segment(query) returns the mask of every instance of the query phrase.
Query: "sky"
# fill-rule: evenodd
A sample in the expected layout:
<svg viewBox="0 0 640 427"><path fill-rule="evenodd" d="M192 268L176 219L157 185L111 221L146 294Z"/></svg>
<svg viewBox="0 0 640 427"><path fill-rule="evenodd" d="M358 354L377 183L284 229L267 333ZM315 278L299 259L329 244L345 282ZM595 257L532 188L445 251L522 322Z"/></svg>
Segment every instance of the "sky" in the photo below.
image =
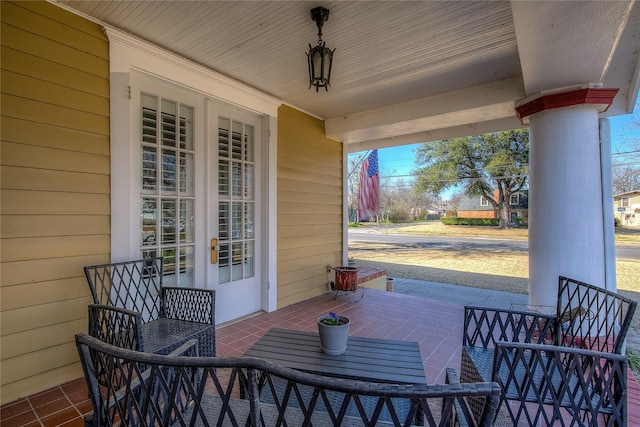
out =
<svg viewBox="0 0 640 427"><path fill-rule="evenodd" d="M379 162L379 168L381 176L390 176L397 180L403 180L406 185L412 181L411 171L416 170L414 149L422 144L415 144L386 148L378 150ZM640 98L639 96L634 113L622 116L610 117L612 146L612 154L614 163L626 153L633 151L632 144L640 142ZM640 164L640 153L633 153L624 155L637 165ZM442 194L443 199L447 198L456 190L450 190ZM350 157L356 155L363 155L368 152L361 152L357 153L351 153Z"/></svg>

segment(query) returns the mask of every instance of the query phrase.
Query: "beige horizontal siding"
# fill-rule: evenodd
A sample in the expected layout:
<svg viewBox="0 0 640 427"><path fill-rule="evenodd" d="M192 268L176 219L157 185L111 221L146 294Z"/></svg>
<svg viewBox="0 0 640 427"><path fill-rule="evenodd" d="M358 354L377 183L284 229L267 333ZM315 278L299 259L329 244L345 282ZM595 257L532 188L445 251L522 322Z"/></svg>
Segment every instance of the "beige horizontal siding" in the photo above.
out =
<svg viewBox="0 0 640 427"><path fill-rule="evenodd" d="M329 277L326 265L337 265L342 257L342 144L325 137L323 122L284 105L279 109L278 132L278 241L278 307L285 306L327 292Z"/></svg>
<svg viewBox="0 0 640 427"><path fill-rule="evenodd" d="M1 366L0 370L1 404L80 377L81 371L74 342L75 333L86 330L87 305L91 299L82 266L108 261L110 249L109 52L108 42L100 26L47 2L39 1L20 2L2 1L0 5L0 42L2 91L0 102L1 115L0 228L0 325Z"/></svg>
<svg viewBox="0 0 640 427"><path fill-rule="evenodd" d="M4 238L33 237L49 237L63 235L84 235L109 234L110 230L110 219L108 215L73 215L69 214L61 215L3 215L0 233Z"/></svg>
<svg viewBox="0 0 640 427"><path fill-rule="evenodd" d="M306 257L313 257L326 256L326 254L330 254L341 253L342 249L341 245L332 242L332 243L309 246L304 248ZM279 259L284 262L299 258L300 256L300 248L292 248L288 249L281 249L278 251ZM331 255L332 259L336 255Z"/></svg>
<svg viewBox="0 0 640 427"><path fill-rule="evenodd" d="M109 139L108 135L92 133L77 129L63 128L58 126L31 122L26 126L23 120L6 117L2 117L2 140L8 142L44 147L55 148L59 150L77 151L90 154L109 156ZM55 134L58 138L50 138Z"/></svg>
<svg viewBox="0 0 640 427"><path fill-rule="evenodd" d="M2 195L2 204L0 211L3 214L50 214L55 215L66 214L70 214L74 215L78 214L99 215L109 214L109 210L110 202L108 194L69 193L56 192L9 190L3 190Z"/></svg>
<svg viewBox="0 0 640 427"><path fill-rule="evenodd" d="M59 302L65 300L87 297L87 283L84 277L75 277L70 279L65 278L57 280L35 282L28 284L22 284L14 286L4 286L0 288L0 307L3 311L19 309L23 307L34 306Z"/></svg>
<svg viewBox="0 0 640 427"><path fill-rule="evenodd" d="M93 93L97 88L100 92L109 91L109 81L106 75L95 75L89 74L84 70L80 70L61 63L55 63L43 58L35 57L30 53L3 46L0 52L3 59L6 63L5 69L21 75L28 75L43 82L47 82L55 84L63 84L68 83L70 79L74 82L72 89L77 92Z"/></svg>
<svg viewBox="0 0 640 427"><path fill-rule="evenodd" d="M2 262L2 287L17 285L24 285L52 280L67 279L73 280L80 278L84 281L84 276L80 275L78 271L79 266L94 265L109 262L109 249L105 248L103 253L86 255L81 257L59 258L50 258L33 260L10 262ZM88 284L86 290L86 295L90 294Z"/></svg>
<svg viewBox="0 0 640 427"><path fill-rule="evenodd" d="M5 382L12 383L33 375L38 375L59 367L64 366L74 359L77 354L77 350L72 342L57 345L21 355L20 358L10 358L2 361L0 372Z"/></svg>
<svg viewBox="0 0 640 427"><path fill-rule="evenodd" d="M108 116L103 116L93 113L76 110L63 105L54 105L44 102L38 101L3 93L2 99L0 105L5 116L24 120L30 122L38 122L66 128L77 129L82 129L88 132L103 134L108 134L109 130L109 120ZM108 108L108 102L103 105Z"/></svg>
<svg viewBox="0 0 640 427"><path fill-rule="evenodd" d="M328 222L324 223L314 222L316 218L320 221L326 220L321 214L316 216L304 217L305 221L301 221L298 225L283 226L278 229L278 236L283 238L301 236L317 236L322 235L336 237L336 222ZM285 221L289 218L293 220L297 219L297 216L286 215L278 216L279 221Z"/></svg>
<svg viewBox="0 0 640 427"><path fill-rule="evenodd" d="M279 200L278 206L288 215L312 215L310 214L325 215L336 214L336 207L332 205L326 204L322 204L306 205L295 202L280 202Z"/></svg>

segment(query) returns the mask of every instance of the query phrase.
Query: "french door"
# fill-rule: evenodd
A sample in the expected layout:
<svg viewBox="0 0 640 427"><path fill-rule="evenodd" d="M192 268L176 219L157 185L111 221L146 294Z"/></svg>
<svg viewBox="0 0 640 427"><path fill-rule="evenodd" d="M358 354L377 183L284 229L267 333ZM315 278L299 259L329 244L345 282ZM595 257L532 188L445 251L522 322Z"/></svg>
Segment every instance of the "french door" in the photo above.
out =
<svg viewBox="0 0 640 427"><path fill-rule="evenodd" d="M209 183L208 225L211 237L210 246L209 274L215 286L218 301L217 316L222 322L261 310L262 306L261 254L262 240L259 226L262 222L261 213L261 189L259 185L261 173L261 122L258 116L214 103L208 102L209 148Z"/></svg>
<svg viewBox="0 0 640 427"><path fill-rule="evenodd" d="M136 132L139 178L135 211L140 219L137 243L141 257L163 256L165 264L164 285L211 288L216 290L216 322L221 323L262 309L261 264L262 249L261 228L261 192L258 184L261 171L261 120L259 116L208 100L201 96L150 78L140 80L136 108L139 119Z"/></svg>

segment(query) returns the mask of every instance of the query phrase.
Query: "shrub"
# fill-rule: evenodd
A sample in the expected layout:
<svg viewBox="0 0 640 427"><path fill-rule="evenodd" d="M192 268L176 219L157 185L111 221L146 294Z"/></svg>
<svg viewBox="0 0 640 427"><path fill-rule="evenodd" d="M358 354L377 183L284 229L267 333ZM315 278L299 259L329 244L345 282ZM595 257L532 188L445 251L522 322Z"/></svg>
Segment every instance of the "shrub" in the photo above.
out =
<svg viewBox="0 0 640 427"><path fill-rule="evenodd" d="M499 219L495 218L445 218L441 218L441 222L446 225L459 225L482 226L499 226Z"/></svg>
<svg viewBox="0 0 640 427"><path fill-rule="evenodd" d="M627 348L626 352L626 356L628 360L628 365L631 370L635 372L636 372L640 371L640 354L637 353Z"/></svg>
<svg viewBox="0 0 640 427"><path fill-rule="evenodd" d="M394 223L401 223L408 222L411 218L411 214L408 208L401 206L394 206L388 216L388 220Z"/></svg>

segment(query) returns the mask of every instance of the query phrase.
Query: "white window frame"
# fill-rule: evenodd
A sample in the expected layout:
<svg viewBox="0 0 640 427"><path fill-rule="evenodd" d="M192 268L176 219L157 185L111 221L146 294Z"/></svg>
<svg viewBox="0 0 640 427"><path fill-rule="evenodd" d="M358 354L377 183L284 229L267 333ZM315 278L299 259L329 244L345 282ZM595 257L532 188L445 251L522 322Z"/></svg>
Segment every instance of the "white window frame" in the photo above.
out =
<svg viewBox="0 0 640 427"><path fill-rule="evenodd" d="M110 60L110 81L111 203L111 262L134 259L139 253L139 246L132 243L131 235L139 233L137 217L133 221L130 214L138 208L138 165L130 155L132 149L137 150L137 141L132 141L132 136L138 132L131 108L131 73L137 71L198 93L205 99L222 101L263 116L263 131L261 137L265 144L263 151L264 172L262 181L264 202L262 231L265 244L262 277L266 280L263 310L270 311L276 310L277 292L277 256L277 210L277 116L281 101L204 67L200 66L114 28L105 25L105 32L109 40Z"/></svg>
<svg viewBox="0 0 640 427"><path fill-rule="evenodd" d="M519 201L519 193L514 193L510 195L510 206L518 206L520 202ZM515 196L515 200L514 202L514 198Z"/></svg>
<svg viewBox="0 0 640 427"><path fill-rule="evenodd" d="M489 206L489 202L487 198L483 196L480 196L480 206L484 207Z"/></svg>

